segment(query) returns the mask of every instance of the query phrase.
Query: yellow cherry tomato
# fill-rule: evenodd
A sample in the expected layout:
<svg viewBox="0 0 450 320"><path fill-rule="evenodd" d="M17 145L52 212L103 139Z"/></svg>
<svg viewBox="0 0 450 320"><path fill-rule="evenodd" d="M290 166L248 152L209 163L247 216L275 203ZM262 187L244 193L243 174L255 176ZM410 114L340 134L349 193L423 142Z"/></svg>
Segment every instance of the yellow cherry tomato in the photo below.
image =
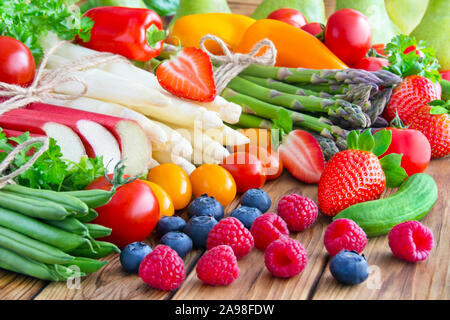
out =
<svg viewBox="0 0 450 320"><path fill-rule="evenodd" d="M236 185L233 177L227 170L220 166L215 164L203 164L191 173L190 178L194 196L198 197L204 194L214 197L217 200L224 206L225 206L232 202L236 195Z"/></svg>
<svg viewBox="0 0 450 320"><path fill-rule="evenodd" d="M173 202L171 198L167 192L160 186L156 183L144 180L143 181L148 184L154 193L157 199L158 199L160 211L159 210L160 215L160 219L163 216L170 216L174 215L174 207Z"/></svg>
<svg viewBox="0 0 450 320"><path fill-rule="evenodd" d="M175 210L179 210L185 208L189 203L192 197L192 189L190 180L188 176L182 168L172 163L166 163L152 168L149 173L147 179L150 181L155 183L164 189L172 200Z"/></svg>

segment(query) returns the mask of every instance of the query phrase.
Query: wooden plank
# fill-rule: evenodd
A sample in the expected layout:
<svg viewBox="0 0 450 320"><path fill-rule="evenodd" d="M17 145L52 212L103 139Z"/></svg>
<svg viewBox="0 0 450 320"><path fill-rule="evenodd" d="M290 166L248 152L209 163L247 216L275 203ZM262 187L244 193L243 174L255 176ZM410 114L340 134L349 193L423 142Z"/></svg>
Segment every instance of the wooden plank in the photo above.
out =
<svg viewBox="0 0 450 320"><path fill-rule="evenodd" d="M301 275L288 280L277 279L271 276L264 264L264 253L256 248L247 256L239 261L241 275L232 285L220 288L204 285L197 278L195 270L191 273L172 299L208 299L212 298L222 300L251 299L306 299L314 283L320 275L326 259L325 252L322 242L322 235L329 219L321 215L314 226L298 234L291 234L292 237L300 241L305 247L309 256L309 263ZM302 184L285 172L282 177L265 185L263 189L270 194L272 201L271 211L276 212L277 203L284 195L292 193L299 193L316 200L316 186Z"/></svg>
<svg viewBox="0 0 450 320"><path fill-rule="evenodd" d="M43 281L4 270L0 269L0 300L23 300L32 299L36 295L47 285L48 281Z"/></svg>
<svg viewBox="0 0 450 320"><path fill-rule="evenodd" d="M394 257L389 249L387 235L370 239L364 252L370 265L378 269L379 273L371 273L367 281L357 286L342 286L333 279L328 264L314 294L312 299L450 299L450 276L449 251L450 235L448 231L450 227L450 190L449 186L450 176L450 158L432 161L426 172L434 177L438 186L439 192L438 200L432 211L421 221L433 231L435 246L428 260L415 264L405 262ZM380 284L376 286L378 276L380 280Z"/></svg>

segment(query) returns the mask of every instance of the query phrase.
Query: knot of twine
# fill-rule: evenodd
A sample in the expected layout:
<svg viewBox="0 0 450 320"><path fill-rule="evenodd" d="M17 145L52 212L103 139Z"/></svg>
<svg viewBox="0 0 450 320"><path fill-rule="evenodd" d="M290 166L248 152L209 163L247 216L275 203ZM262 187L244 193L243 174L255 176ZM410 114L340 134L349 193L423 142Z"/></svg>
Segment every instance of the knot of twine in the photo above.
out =
<svg viewBox="0 0 450 320"><path fill-rule="evenodd" d="M34 102L41 102L47 98L63 100L74 100L86 94L88 90L86 82L79 78L70 74L73 72L80 71L94 67L100 64L118 62L122 62L131 63L121 56L105 52L98 53L76 60L52 70L46 70L45 68L51 55L61 46L68 43L67 41L61 41L46 52L37 71L34 79L30 86L26 87L0 82L0 97L8 99L0 103L0 115L14 109L23 107ZM79 93L71 95L69 94L60 94L52 92L55 87L61 84L67 83L72 81L79 82L83 88Z"/></svg>
<svg viewBox="0 0 450 320"><path fill-rule="evenodd" d="M239 73L252 64L257 64L262 65L273 66L276 61L277 51L273 42L268 39L264 39L257 43L248 54L234 53L229 50L228 47L224 41L216 36L208 34L200 39L200 47L212 60L221 64L220 68L217 68L214 74L217 93L221 94L231 80L239 74ZM205 42L208 40L212 40L219 44L224 54L225 55L215 55L205 48ZM264 52L261 56L256 56L263 47L268 47L269 49Z"/></svg>
<svg viewBox="0 0 450 320"><path fill-rule="evenodd" d="M35 137L37 138L32 138L23 143L19 145L7 155L7 156L0 164L0 175L12 164L16 156L21 152L30 146L36 143L42 143L42 145L24 165L7 175L0 176L0 190L8 184L14 184L13 179L21 174L30 168L43 153L48 150L49 146L49 137Z"/></svg>

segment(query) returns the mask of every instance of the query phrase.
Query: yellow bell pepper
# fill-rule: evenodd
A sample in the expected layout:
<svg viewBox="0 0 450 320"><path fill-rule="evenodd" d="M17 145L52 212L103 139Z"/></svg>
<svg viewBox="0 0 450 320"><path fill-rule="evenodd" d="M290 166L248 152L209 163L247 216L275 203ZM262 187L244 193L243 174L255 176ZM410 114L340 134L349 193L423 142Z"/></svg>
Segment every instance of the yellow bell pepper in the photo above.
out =
<svg viewBox="0 0 450 320"><path fill-rule="evenodd" d="M206 13L204 14L197 14L185 16L178 19L171 28L169 35L168 42L176 45L180 45L184 47L199 47L199 43L202 37L208 34L214 35L220 38L231 48L235 47L240 41L245 32L256 20L243 15L227 13ZM206 48L214 54L222 54L222 50L218 44L208 39L205 43Z"/></svg>
<svg viewBox="0 0 450 320"><path fill-rule="evenodd" d="M246 31L238 45L232 47L233 51L240 53L248 53L260 41L264 39L268 39L272 41L277 50L276 66L289 67L297 67L315 69L344 69L348 67L324 45L320 40L308 33L302 30L280 21L268 19L262 19L251 25ZM260 53L266 52L262 49Z"/></svg>

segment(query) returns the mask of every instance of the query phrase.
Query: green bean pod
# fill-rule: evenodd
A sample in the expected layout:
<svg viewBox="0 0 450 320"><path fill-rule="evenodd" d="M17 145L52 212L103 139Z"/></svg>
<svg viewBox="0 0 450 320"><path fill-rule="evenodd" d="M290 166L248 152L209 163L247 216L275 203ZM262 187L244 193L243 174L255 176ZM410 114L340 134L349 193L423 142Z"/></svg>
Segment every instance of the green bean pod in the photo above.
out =
<svg viewBox="0 0 450 320"><path fill-rule="evenodd" d="M93 245L95 252L87 245L83 245L69 252L71 255L88 258L97 259L105 257L114 252L120 253L120 249L112 243L101 241L93 241Z"/></svg>
<svg viewBox="0 0 450 320"><path fill-rule="evenodd" d="M112 229L105 227L101 225L87 223L83 225L87 228L90 236L95 239L96 238L102 238L110 235L112 231Z"/></svg>
<svg viewBox="0 0 450 320"><path fill-rule="evenodd" d="M82 277L87 275L81 270L75 270L69 267L62 265L55 264L55 265L48 266L57 274L58 280L59 281L66 281L70 279L74 279L76 277Z"/></svg>
<svg viewBox="0 0 450 320"><path fill-rule="evenodd" d="M113 191L109 191L98 189L91 190L87 190L73 191L62 192L60 193L75 197L82 201L90 208L96 208L104 205L108 203L111 199L115 192Z"/></svg>
<svg viewBox="0 0 450 320"><path fill-rule="evenodd" d="M89 237L89 231L87 227L82 223L80 221L73 217L68 217L63 220L59 221L49 220L44 220L45 223L66 231L85 237Z"/></svg>
<svg viewBox="0 0 450 320"><path fill-rule="evenodd" d="M68 195L62 192L58 192L50 190L36 189L25 187L18 185L6 185L2 190L26 197L30 197L34 199L47 200L52 202L57 203L65 208L69 213L73 213L78 216L86 215L88 212L88 206L82 201L76 197Z"/></svg>
<svg viewBox="0 0 450 320"><path fill-rule="evenodd" d="M54 220L62 220L68 216L69 212L62 206L56 203L50 201L44 200L38 200L21 196L8 192L0 191L0 207L18 212L31 217L43 219Z"/></svg>
<svg viewBox="0 0 450 320"><path fill-rule="evenodd" d="M21 255L42 263L53 264L62 264L73 260L73 257L56 248L33 239L12 230L6 228L0 227L0 246Z"/></svg>
<svg viewBox="0 0 450 320"><path fill-rule="evenodd" d="M44 280L57 281L60 279L58 275L53 268L51 268L47 265L22 256L14 252L4 248L0 246L0 268L10 271L22 274L36 278Z"/></svg>
<svg viewBox="0 0 450 320"><path fill-rule="evenodd" d="M34 239L53 246L65 252L72 250L82 245L89 246L91 241L78 235L74 234L68 232L46 224L43 222L4 208L0 208L0 225L11 230L21 233Z"/></svg>
<svg viewBox="0 0 450 320"><path fill-rule="evenodd" d="M80 271L86 274L89 274L95 272L99 270L109 262L107 261L103 261L82 257L76 257L75 259L68 263L64 264L64 266L69 267L73 265L79 267Z"/></svg>
<svg viewBox="0 0 450 320"><path fill-rule="evenodd" d="M94 209L90 208L88 214L86 215L81 217L77 217L77 219L81 222L86 223L91 221L97 218L98 216L98 214Z"/></svg>

